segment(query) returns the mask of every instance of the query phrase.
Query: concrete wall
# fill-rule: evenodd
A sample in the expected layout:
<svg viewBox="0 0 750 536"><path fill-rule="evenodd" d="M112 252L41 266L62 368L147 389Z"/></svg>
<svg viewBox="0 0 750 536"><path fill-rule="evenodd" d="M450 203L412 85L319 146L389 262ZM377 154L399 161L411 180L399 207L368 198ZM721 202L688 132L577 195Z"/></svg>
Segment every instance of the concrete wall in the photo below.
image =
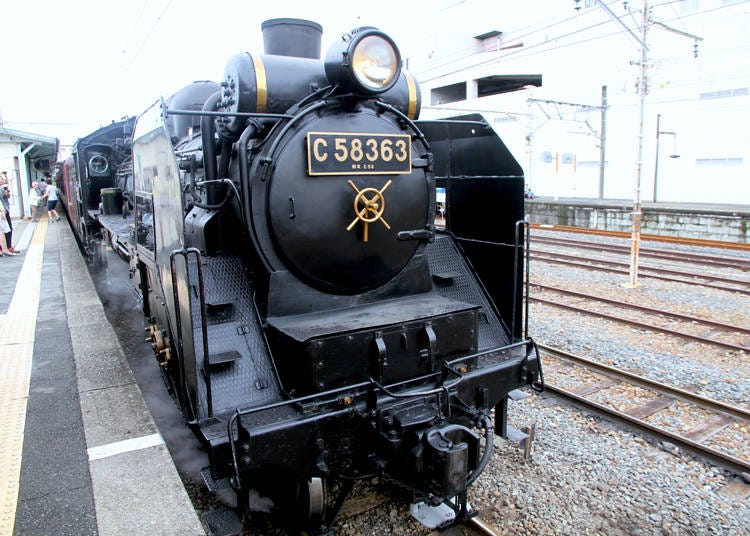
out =
<svg viewBox="0 0 750 536"><path fill-rule="evenodd" d="M668 236L675 236L744 243L750 243L750 207L711 207L701 206L657 205L646 203L642 207L641 233ZM526 202L527 217L531 223L571 226L596 229L629 232L632 228L632 203L612 201L601 202L573 201L560 201L537 199Z"/></svg>
<svg viewBox="0 0 750 536"><path fill-rule="evenodd" d="M21 179L18 156L18 147L16 143L4 143L0 142L0 171L6 171L9 179L9 187L11 192L10 205L11 218L16 218L23 217L24 213L23 208L24 191L25 187L24 183Z"/></svg>

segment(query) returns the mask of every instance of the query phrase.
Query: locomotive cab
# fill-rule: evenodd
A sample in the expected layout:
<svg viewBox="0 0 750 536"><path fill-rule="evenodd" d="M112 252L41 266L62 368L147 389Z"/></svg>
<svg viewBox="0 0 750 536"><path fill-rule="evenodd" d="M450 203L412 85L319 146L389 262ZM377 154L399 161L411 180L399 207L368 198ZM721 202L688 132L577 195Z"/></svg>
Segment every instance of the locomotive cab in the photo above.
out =
<svg viewBox="0 0 750 536"><path fill-rule="evenodd" d="M83 249L90 253L92 235L98 233L100 229L99 218L104 214L118 214L122 212L122 192L127 189L124 178L130 176L130 139L135 121L135 117L129 117L106 126L87 136L76 141L72 153L63 164L62 177L61 200Z"/></svg>

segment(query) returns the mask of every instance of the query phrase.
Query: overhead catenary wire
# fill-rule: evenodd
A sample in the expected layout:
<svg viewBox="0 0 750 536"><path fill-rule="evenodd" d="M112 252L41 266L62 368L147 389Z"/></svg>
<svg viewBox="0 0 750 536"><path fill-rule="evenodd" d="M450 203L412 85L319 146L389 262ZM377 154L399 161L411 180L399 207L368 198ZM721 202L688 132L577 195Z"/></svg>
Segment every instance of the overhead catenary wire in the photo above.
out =
<svg viewBox="0 0 750 536"><path fill-rule="evenodd" d="M128 43L132 41L135 36L136 30L139 26L148 4L148 0L142 0L141 9L136 19L131 28L130 32L128 36L123 44L123 53L126 53Z"/></svg>
<svg viewBox="0 0 750 536"><path fill-rule="evenodd" d="M543 21L541 26L537 23L515 30L511 39L504 41L504 45L508 47L522 46L524 39L541 33L549 29L561 26L577 18L587 16L592 12L576 13L564 19L558 20L556 19L551 22ZM448 60L439 67L453 62L462 60L469 56L484 53L482 52L477 52L475 47L466 47L461 49L452 51L445 57L452 56L460 56L454 60ZM578 30L582 32L609 22L605 20L597 23L590 27L582 28ZM560 36L546 39L545 41L553 41L560 38ZM462 3L460 2L454 5Z"/></svg>
<svg viewBox="0 0 750 536"><path fill-rule="evenodd" d="M743 4L750 3L750 0L744 0L730 4L726 4L713 8L709 8L673 17L659 22L666 23L671 23L678 22L684 26L684 20L716 11L733 7ZM507 47L516 44L522 44L523 40L540 32L547 29L562 25L584 14L579 14L547 25L537 30L531 31L524 34L516 35L504 43ZM525 49L533 48L587 31L611 22L608 20L603 20L596 24L591 25L566 34L546 38L544 42L526 47ZM472 49L465 48L461 50L469 55L481 54ZM593 38L595 39L620 35L620 31ZM653 6L654 8L674 4L673 0ZM514 53L510 52L502 57L510 56ZM540 54L545 51L540 51L535 54ZM520 52L519 49L513 52ZM465 56L460 59L465 59Z"/></svg>
<svg viewBox="0 0 750 536"><path fill-rule="evenodd" d="M602 26L608 23L608 21L602 21L584 28L580 28L568 34L564 34L550 38L546 38L543 42L519 49L517 48L501 56L497 55L490 59L479 63L478 65L503 59L523 50L551 44L558 40ZM466 48L452 53L451 56L459 56L455 59L452 59L440 64L431 65L429 69L414 72L417 75L432 70L436 70L456 62L465 60L467 57L488 54L484 51L477 52L473 46L471 49ZM534 34L530 33L523 36L515 36L502 44L505 47L512 47L515 45L523 45L523 39ZM459 68L459 70L444 74L443 76L464 70ZM432 79L420 79L424 82L430 81ZM615 33L610 35L617 35Z"/></svg>
<svg viewBox="0 0 750 536"><path fill-rule="evenodd" d="M547 37L544 41L520 48L514 48L503 54L497 54L490 58L484 59L470 65L466 65L449 72L444 72L430 78L419 78L423 83L463 72L483 65L495 63L508 59L516 60L548 53L550 48L557 50L568 47L575 46L613 37L622 34L620 30L564 44L558 43L562 39L567 39L603 26L614 24L608 19L552 37ZM472 56L482 56L488 53L482 51L477 53L474 48L460 50L461 56L441 63L435 63L420 71L415 71L416 75L428 73L457 62L466 60ZM506 47L523 42L525 38L539 33L546 29L558 27L580 15L581 14L561 20L525 34L516 35L502 44ZM694 12L660 22L665 23L678 21L683 22L685 19L748 3L750 0L746 0L731 4L727 4ZM668 2L659 5L666 5L672 2Z"/></svg>
<svg viewBox="0 0 750 536"><path fill-rule="evenodd" d="M140 54L164 15L175 0L169 0L168 2L160 14L156 19L146 35L145 36L133 57L125 69L126 70L130 68L133 65Z"/></svg>

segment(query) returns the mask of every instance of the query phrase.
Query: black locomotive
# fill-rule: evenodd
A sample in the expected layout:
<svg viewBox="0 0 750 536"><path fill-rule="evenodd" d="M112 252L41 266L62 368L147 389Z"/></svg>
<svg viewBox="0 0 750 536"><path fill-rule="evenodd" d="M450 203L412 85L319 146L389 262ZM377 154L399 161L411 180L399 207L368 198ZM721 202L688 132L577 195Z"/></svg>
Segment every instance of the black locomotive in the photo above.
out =
<svg viewBox="0 0 750 536"><path fill-rule="evenodd" d="M327 510L326 483L378 476L416 501L451 505L459 523L467 520L467 489L491 459L493 434L505 436L508 393L522 386L543 387L538 354L524 327L524 180L521 168L489 125L479 115L436 121L419 121L420 93L416 81L402 67L398 48L386 34L372 27L359 28L337 40L320 61L320 25L298 19L276 19L263 23L265 55L238 54L229 60L222 83L195 82L166 101L159 101L137 118L117 122L80 140L65 170L66 202L84 244L99 225L129 264L133 284L142 296L149 335L158 360L185 417L208 451L211 480L229 479L241 508L247 505L248 491L269 476L289 483L306 524L321 531L332 523L336 508ZM436 227L436 189L446 191L445 219Z"/></svg>

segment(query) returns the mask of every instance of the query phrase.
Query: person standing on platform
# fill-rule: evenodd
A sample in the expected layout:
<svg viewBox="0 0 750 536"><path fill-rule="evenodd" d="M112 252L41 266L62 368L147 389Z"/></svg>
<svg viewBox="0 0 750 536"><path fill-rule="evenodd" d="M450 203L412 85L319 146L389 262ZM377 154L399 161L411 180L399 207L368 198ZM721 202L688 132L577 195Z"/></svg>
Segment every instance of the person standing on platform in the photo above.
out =
<svg viewBox="0 0 750 536"><path fill-rule="evenodd" d="M43 202L42 192L37 181L32 181L29 193L29 202L31 213L32 218L32 222L38 222L40 217L41 209Z"/></svg>
<svg viewBox="0 0 750 536"><path fill-rule="evenodd" d="M49 223L60 220L60 216L55 209L58 201L58 190L56 185L52 184L52 180L49 176L45 179L47 186L44 196L45 194L47 198L47 206L49 219Z"/></svg>
<svg viewBox="0 0 750 536"><path fill-rule="evenodd" d="M10 229L6 219L6 211L4 203L0 203L0 256L14 256L19 253L11 252L9 249L6 242L6 234Z"/></svg>
<svg viewBox="0 0 750 536"><path fill-rule="evenodd" d="M39 182L39 187L42 193L42 195L45 194L47 186L47 179L52 177L49 173L50 172L45 172L44 176L40 183Z"/></svg>
<svg viewBox="0 0 750 536"><path fill-rule="evenodd" d="M45 172L42 178L38 183L39 188L41 192L42 199L39 200L40 211L37 218L39 221L43 217L46 211L47 203L46 192L47 184L46 179L50 177L50 173Z"/></svg>
<svg viewBox="0 0 750 536"><path fill-rule="evenodd" d="M2 202L5 213L5 218L10 229L5 235L6 244L10 252L16 252L12 246L12 240L13 228L12 219L10 215L10 201L9 203L10 193L9 184L6 171L3 171L0 175L0 199Z"/></svg>

